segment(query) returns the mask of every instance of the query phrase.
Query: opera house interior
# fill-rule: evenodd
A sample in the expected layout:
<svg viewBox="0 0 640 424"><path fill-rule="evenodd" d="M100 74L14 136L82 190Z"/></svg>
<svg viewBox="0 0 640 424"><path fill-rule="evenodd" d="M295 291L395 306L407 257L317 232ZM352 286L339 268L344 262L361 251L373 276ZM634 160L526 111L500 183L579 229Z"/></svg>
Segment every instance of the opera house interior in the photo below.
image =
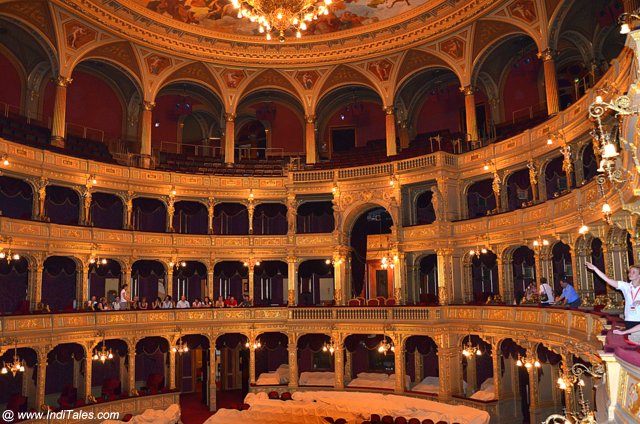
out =
<svg viewBox="0 0 640 424"><path fill-rule="evenodd" d="M640 423L640 316L640 298L640 222L639 95L640 63L640 0L4 0L0 0L0 408L4 422L309 423L473 424L542 423Z"/></svg>

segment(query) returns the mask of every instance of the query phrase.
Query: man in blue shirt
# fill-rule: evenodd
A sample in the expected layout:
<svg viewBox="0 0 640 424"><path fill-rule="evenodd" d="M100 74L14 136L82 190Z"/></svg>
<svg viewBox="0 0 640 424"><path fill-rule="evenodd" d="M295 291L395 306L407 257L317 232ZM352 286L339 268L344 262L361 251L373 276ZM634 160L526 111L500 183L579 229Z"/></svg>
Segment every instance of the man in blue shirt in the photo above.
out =
<svg viewBox="0 0 640 424"><path fill-rule="evenodd" d="M556 303L562 302L564 304L569 306L573 308L578 308L581 304L581 298L571 284L566 281L566 278L561 278L560 284L563 289L562 293L560 297L556 299Z"/></svg>

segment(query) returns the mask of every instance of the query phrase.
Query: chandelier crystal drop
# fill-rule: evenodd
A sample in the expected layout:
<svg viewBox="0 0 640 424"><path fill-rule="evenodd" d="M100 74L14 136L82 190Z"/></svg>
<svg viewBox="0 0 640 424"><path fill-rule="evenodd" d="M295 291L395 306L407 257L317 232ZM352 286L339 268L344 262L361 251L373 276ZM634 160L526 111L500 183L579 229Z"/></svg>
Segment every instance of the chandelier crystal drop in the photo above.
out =
<svg viewBox="0 0 640 424"><path fill-rule="evenodd" d="M310 0L232 0L232 5L238 11L237 18L246 18L259 25L258 30L260 34L264 34L267 40L272 40L272 32L277 32L279 42L285 42L285 31L292 29L298 39L302 37L302 31L306 30L310 22L317 20L319 16L329 14L329 6L333 0L324 0L320 1Z"/></svg>

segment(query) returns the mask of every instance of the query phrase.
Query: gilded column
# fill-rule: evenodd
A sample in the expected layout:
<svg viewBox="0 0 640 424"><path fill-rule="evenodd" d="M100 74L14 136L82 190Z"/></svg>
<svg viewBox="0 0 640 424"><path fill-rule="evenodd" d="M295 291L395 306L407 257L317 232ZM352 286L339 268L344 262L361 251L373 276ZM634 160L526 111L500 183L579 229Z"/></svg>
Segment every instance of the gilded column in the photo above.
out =
<svg viewBox="0 0 640 424"><path fill-rule="evenodd" d="M47 357L49 350L49 346L43 346L36 349L37 357L37 373L36 394L35 409L39 411L46 403L45 398L46 372L48 361Z"/></svg>
<svg viewBox="0 0 640 424"><path fill-rule="evenodd" d="M530 393L530 400L529 409L532 420L534 423L533 417L536 417L536 414L539 407L539 382L538 375L539 369L535 367L531 367L528 372L529 383ZM533 352L529 351L526 353L531 357L533 357ZM537 420L538 423L541 420Z"/></svg>
<svg viewBox="0 0 640 424"><path fill-rule="evenodd" d="M471 355L468 357L466 357L467 362L466 373L467 389L465 395L469 396L476 391L477 387L477 366L476 359L475 355Z"/></svg>
<svg viewBox="0 0 640 424"><path fill-rule="evenodd" d="M396 250L393 255L392 259L395 263L394 272L394 296L398 305L402 305L406 303L406 287L403 286L403 282L406 282L406 257L405 253Z"/></svg>
<svg viewBox="0 0 640 424"><path fill-rule="evenodd" d="M499 278L499 283L500 295L505 304L512 304L514 300L513 273L512 266L512 258L510 257L506 259L502 258L503 251L498 254L497 262Z"/></svg>
<svg viewBox="0 0 640 424"><path fill-rule="evenodd" d="M136 386L135 372L136 362L136 340L130 342L128 348L128 371L127 386L127 390L130 395L135 395L137 391Z"/></svg>
<svg viewBox="0 0 640 424"><path fill-rule="evenodd" d="M594 279L594 273L586 271L586 261L591 262L591 256L592 252L590 246L590 239L582 241L583 246L577 246L572 252L572 267L575 258L574 276L576 287L575 287L583 299L588 299L593 302L595 296Z"/></svg>
<svg viewBox="0 0 640 424"><path fill-rule="evenodd" d="M450 400L454 394L461 394L460 386L462 385L461 366L459 356L459 349L453 344L451 340L455 335L444 334L436 336L436 342L438 346L439 387L438 400L444 402ZM455 388L454 384L459 386Z"/></svg>
<svg viewBox="0 0 640 424"><path fill-rule="evenodd" d="M155 107L155 103L151 101L144 101L142 105L140 124L140 153L141 161L140 166L144 168L151 168L151 156L152 148L151 150L152 142L151 138L152 122L152 112Z"/></svg>
<svg viewBox="0 0 640 424"><path fill-rule="evenodd" d="M251 258L248 264L248 284L249 286L247 295L248 294L251 300L254 298L255 289L254 288L255 284L254 279L254 271L256 262L252 259Z"/></svg>
<svg viewBox="0 0 640 424"><path fill-rule="evenodd" d="M94 396L92 394L92 349L88 348L85 353L84 363L85 367L84 374L84 398L86 402L89 402L90 396ZM86 346L89 347L89 345Z"/></svg>
<svg viewBox="0 0 640 424"><path fill-rule="evenodd" d="M394 338L394 352L395 378L395 384L394 393L404 393L405 389L405 380L406 370L405 357L404 338L401 334L396 334Z"/></svg>
<svg viewBox="0 0 640 424"><path fill-rule="evenodd" d="M217 363L216 358L215 337L211 337L210 343L209 354L209 374L208 378L209 390L209 400L208 404L209 408L209 411L215 411L217 408L217 396L216 389L217 391L216 378Z"/></svg>
<svg viewBox="0 0 640 424"><path fill-rule="evenodd" d="M335 377L334 388L340 390L344 388L345 369L344 368L344 356L346 351L339 335L334 335L333 338L334 343L336 343L336 350L334 353L334 371Z"/></svg>
<svg viewBox="0 0 640 424"><path fill-rule="evenodd" d="M29 272L28 279L28 289L30 304L30 310L35 311L38 305L41 301L42 295L42 281L44 268L43 265L44 257L41 261L39 258L34 258L35 263L30 263L28 271Z"/></svg>
<svg viewBox="0 0 640 424"><path fill-rule="evenodd" d="M450 295L450 288L453 284L452 278L453 274L452 266L453 268L453 249L436 249L437 261L438 283L438 300L440 305L448 305L450 302L449 293Z"/></svg>
<svg viewBox="0 0 640 424"><path fill-rule="evenodd" d="M208 264L207 273L207 294L212 302L215 302L214 284L215 272L215 268L216 260L210 260Z"/></svg>
<svg viewBox="0 0 640 424"><path fill-rule="evenodd" d="M125 284L129 285L129 292L131 289L131 284L130 286L133 261L132 259L130 260L123 260L122 262L121 273L121 280L120 285L121 287Z"/></svg>
<svg viewBox="0 0 640 424"><path fill-rule="evenodd" d="M89 300L89 271L90 263L88 258L82 262L82 266L79 272L77 281L78 283L76 290L77 307L79 310L83 310L86 301Z"/></svg>
<svg viewBox="0 0 640 424"><path fill-rule="evenodd" d="M496 205L496 209L498 212L502 211L501 190L502 192L502 181L498 171L496 167L494 167L493 171L492 190L494 194Z"/></svg>
<svg viewBox="0 0 640 424"><path fill-rule="evenodd" d="M413 354L415 374L415 382L417 383L421 382L424 378L424 368L423 357L416 347Z"/></svg>
<svg viewBox="0 0 640 424"><path fill-rule="evenodd" d="M288 346L289 366L290 371L290 375L289 388L298 388L298 374L297 351L297 342L290 342Z"/></svg>
<svg viewBox="0 0 640 424"><path fill-rule="evenodd" d="M317 154L315 130L316 115L306 115L305 118L305 142L306 164L313 164L317 162Z"/></svg>
<svg viewBox="0 0 640 424"><path fill-rule="evenodd" d="M345 384L349 383L352 379L352 368L353 360L352 353L347 350L345 345L344 351L345 353L345 361L344 380Z"/></svg>
<svg viewBox="0 0 640 424"><path fill-rule="evenodd" d="M214 228L213 224L214 220L215 200L214 197L210 196L212 197L208 197L207 201L208 223L208 234L212 235L213 233L214 235Z"/></svg>
<svg viewBox="0 0 640 424"><path fill-rule="evenodd" d="M65 148L66 126L66 114L67 92L67 87L72 83L72 78L62 76L58 76L55 80L56 87L54 105L52 126L51 139L51 145L62 148Z"/></svg>
<svg viewBox="0 0 640 424"><path fill-rule="evenodd" d="M348 248L344 246L339 246L338 250L334 252L333 256L334 278L334 301L336 306L344 306L345 302L344 295L344 288L346 276L346 259L344 253Z"/></svg>
<svg viewBox="0 0 640 424"><path fill-rule="evenodd" d="M386 116L385 120L386 128L386 150L387 156L393 156L397 154L396 139L395 117L394 112L394 106L388 106L383 108Z"/></svg>
<svg viewBox="0 0 640 424"><path fill-rule="evenodd" d="M501 356L499 351L500 347L498 338L494 337L491 344L492 354L492 363L493 371L494 389L495 399L498 400L502 399L502 375Z"/></svg>
<svg viewBox="0 0 640 424"><path fill-rule="evenodd" d="M170 265L167 265L167 275L166 290L166 294L171 296L174 302L176 302L180 300L181 299L173 299L173 283L174 267Z"/></svg>
<svg viewBox="0 0 640 424"><path fill-rule="evenodd" d="M464 94L465 106L466 126L467 130L468 141L474 141L478 140L478 133L476 113L475 97L474 92L475 90L473 86L468 85L459 89Z"/></svg>
<svg viewBox="0 0 640 424"><path fill-rule="evenodd" d="M288 256L287 258L288 272L287 276L288 286L288 297L287 295L288 302L288 306L295 306L297 303L297 258L294 256Z"/></svg>
<svg viewBox="0 0 640 424"><path fill-rule="evenodd" d="M249 374L250 384L251 386L255 385L256 381L256 380L255 358L256 354L255 350L252 345L249 349ZM256 340L253 340L249 343L252 343Z"/></svg>
<svg viewBox="0 0 640 424"><path fill-rule="evenodd" d="M168 352L169 356L169 371L168 388L171 390L176 388L176 353L171 349L170 348Z"/></svg>
<svg viewBox="0 0 640 424"><path fill-rule="evenodd" d="M225 118L226 122L225 127L224 152L224 157L225 163L234 163L235 159L234 157L235 139L235 121L236 115L233 113L226 113Z"/></svg>
<svg viewBox="0 0 640 424"><path fill-rule="evenodd" d="M562 362L560 366L560 373L564 373L564 375L570 375L570 370L573 365L573 354L563 349L561 353ZM563 390L563 393L565 401L565 405L566 410L571 411L575 410L574 397L571 389ZM555 378L552 378L552 381L555 381Z"/></svg>
<svg viewBox="0 0 640 424"><path fill-rule="evenodd" d="M545 82L545 88L547 104L548 114L551 115L558 113L560 108L559 103L558 85L554 59L553 58L554 52L548 48L545 50L538 53L538 58L542 59L543 63Z"/></svg>

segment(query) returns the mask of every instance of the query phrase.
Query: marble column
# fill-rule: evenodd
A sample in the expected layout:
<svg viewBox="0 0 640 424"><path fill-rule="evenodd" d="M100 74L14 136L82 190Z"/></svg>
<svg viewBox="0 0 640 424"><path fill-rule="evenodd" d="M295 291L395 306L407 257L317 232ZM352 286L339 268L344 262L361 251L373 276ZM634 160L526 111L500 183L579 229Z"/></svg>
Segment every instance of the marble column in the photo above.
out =
<svg viewBox="0 0 640 424"><path fill-rule="evenodd" d="M547 104L548 114L553 115L559 112L560 108L559 103L558 85L554 57L554 52L548 48L543 51L538 53L538 58L542 59L543 63L545 82L545 89Z"/></svg>
<svg viewBox="0 0 640 424"><path fill-rule="evenodd" d="M66 114L67 90L73 79L59 75L55 80L56 87L55 92L51 137L51 145L56 147L63 148L65 147L66 130Z"/></svg>
<svg viewBox="0 0 640 424"><path fill-rule="evenodd" d="M317 153L316 142L315 129L316 115L306 115L305 118L305 142L306 164L313 164L317 162Z"/></svg>
<svg viewBox="0 0 640 424"><path fill-rule="evenodd" d="M144 168L151 168L151 156L152 148L151 150L152 142L151 138L152 124L152 112L155 106L155 103L151 101L144 101L142 105L140 124L140 155L141 161L140 166Z"/></svg>
<svg viewBox="0 0 640 424"><path fill-rule="evenodd" d="M235 121L236 115L233 113L226 113L225 118L226 122L225 127L224 152L224 159L225 163L234 163L235 159L234 155L235 141Z"/></svg>
<svg viewBox="0 0 640 424"><path fill-rule="evenodd" d="M387 156L392 156L397 154L396 139L396 130L395 123L394 106L388 106L384 108L385 115L386 133L386 150Z"/></svg>
<svg viewBox="0 0 640 424"><path fill-rule="evenodd" d="M464 95L466 124L468 141L474 141L478 140L478 134L475 99L474 87L470 85L465 86L460 89Z"/></svg>

